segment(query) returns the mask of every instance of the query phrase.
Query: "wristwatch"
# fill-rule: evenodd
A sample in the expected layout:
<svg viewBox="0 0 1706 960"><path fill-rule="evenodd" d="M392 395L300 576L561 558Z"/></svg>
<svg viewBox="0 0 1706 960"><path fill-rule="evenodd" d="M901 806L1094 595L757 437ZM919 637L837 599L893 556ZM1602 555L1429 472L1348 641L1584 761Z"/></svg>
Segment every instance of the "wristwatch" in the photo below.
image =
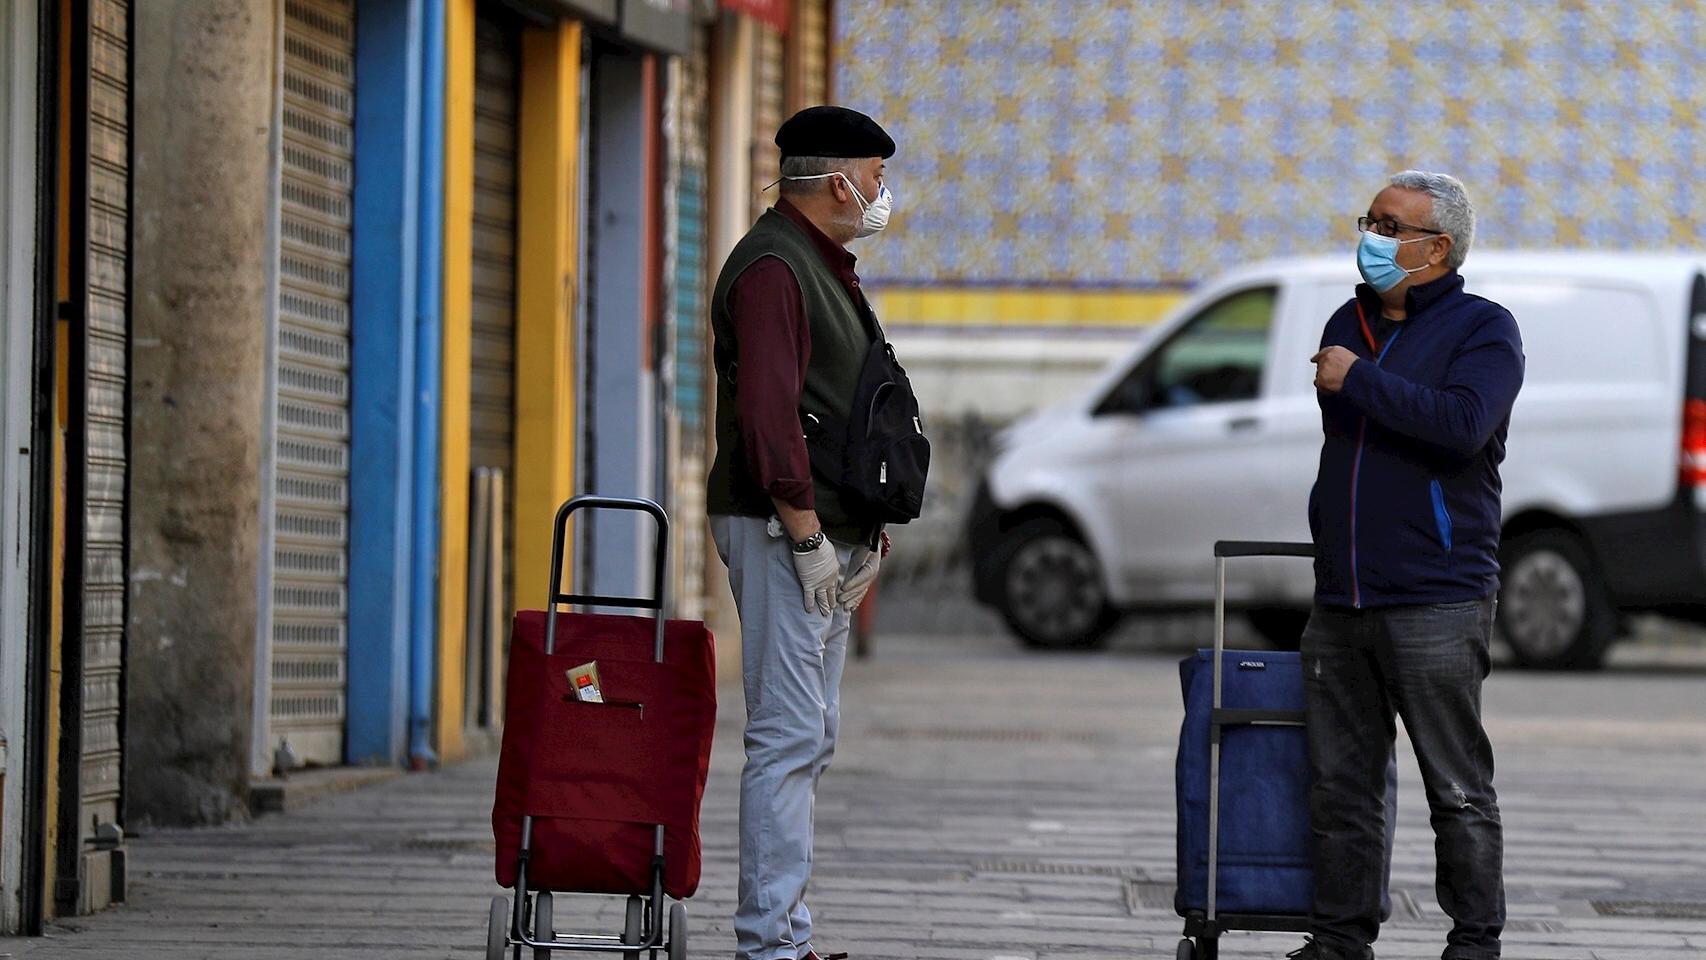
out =
<svg viewBox="0 0 1706 960"><path fill-rule="evenodd" d="M806 554L814 552L821 546L825 539L825 533L821 530L803 540L792 544L792 549L795 554Z"/></svg>

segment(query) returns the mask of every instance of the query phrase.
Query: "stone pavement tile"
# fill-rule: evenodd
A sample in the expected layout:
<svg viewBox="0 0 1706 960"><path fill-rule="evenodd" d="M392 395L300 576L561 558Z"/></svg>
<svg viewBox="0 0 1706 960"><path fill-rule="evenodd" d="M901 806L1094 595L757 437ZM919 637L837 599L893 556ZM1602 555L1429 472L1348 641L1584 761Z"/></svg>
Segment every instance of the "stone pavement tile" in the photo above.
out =
<svg viewBox="0 0 1706 960"><path fill-rule="evenodd" d="M816 809L819 843L811 898L822 948L851 950L857 959L1172 957L1182 923L1171 911L1174 845L1172 768L1179 716L1175 658L1131 651L1085 656L1020 655L1001 637L883 638L876 661L850 665L844 693L844 737ZM495 764L489 759L395 782L231 829L159 832L133 841L133 895L127 907L64 925L44 940L0 942L0 951L21 957L221 958L479 956L491 879L490 794ZM1515 960L1684 957L1706 954L1706 833L1699 827L1706 763L1706 716L1697 673L1612 672L1598 677L1496 674L1487 691L1506 821L1512 922L1505 955ZM731 956L740 742L738 690L727 687L702 821L705 867L701 892L689 906L694 957ZM1394 878L1404 910L1382 933L1380 957L1407 960L1438 957L1447 923L1432 900L1432 843L1413 758L1403 755ZM559 926L614 932L623 910L619 898L558 898ZM1232 933L1222 943L1227 958L1281 957L1301 941L1294 935ZM1676 917L1617 916L1651 900L1684 912Z"/></svg>

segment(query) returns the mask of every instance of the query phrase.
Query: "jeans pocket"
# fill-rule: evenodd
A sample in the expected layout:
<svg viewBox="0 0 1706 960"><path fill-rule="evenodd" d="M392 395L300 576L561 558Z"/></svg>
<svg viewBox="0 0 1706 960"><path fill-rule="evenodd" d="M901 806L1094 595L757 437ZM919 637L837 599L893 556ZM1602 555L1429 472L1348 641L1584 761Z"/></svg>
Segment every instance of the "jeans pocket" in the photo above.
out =
<svg viewBox="0 0 1706 960"><path fill-rule="evenodd" d="M1431 612L1448 615L1453 614L1465 614L1479 611L1486 601L1480 600L1471 600L1446 603L1425 604L1425 609Z"/></svg>

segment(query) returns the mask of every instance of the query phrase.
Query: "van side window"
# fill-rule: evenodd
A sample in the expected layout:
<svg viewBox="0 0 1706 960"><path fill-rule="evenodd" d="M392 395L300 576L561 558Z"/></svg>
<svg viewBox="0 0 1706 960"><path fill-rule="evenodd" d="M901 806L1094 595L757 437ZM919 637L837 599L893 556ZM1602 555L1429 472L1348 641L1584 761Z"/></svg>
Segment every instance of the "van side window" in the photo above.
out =
<svg viewBox="0 0 1706 960"><path fill-rule="evenodd" d="M1207 306L1139 365L1099 405L1098 413L1131 413L1255 399L1259 394L1270 341L1269 336L1277 294L1276 288L1268 287L1240 291Z"/></svg>

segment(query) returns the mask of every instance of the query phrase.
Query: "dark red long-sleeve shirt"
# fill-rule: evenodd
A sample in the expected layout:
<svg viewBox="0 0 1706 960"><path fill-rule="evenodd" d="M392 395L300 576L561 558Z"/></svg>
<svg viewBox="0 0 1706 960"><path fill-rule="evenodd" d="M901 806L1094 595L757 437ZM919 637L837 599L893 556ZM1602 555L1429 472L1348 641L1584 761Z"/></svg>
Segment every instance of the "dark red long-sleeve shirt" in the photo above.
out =
<svg viewBox="0 0 1706 960"><path fill-rule="evenodd" d="M740 429L751 477L774 498L804 511L815 507L810 465L798 412L799 402L811 356L811 336L799 286L790 268L778 257L764 256L746 268L729 288L729 306L736 332L737 363L740 374L736 394ZM854 268L857 257L819 230L798 208L784 198L774 208L804 230L861 311L868 309Z"/></svg>

